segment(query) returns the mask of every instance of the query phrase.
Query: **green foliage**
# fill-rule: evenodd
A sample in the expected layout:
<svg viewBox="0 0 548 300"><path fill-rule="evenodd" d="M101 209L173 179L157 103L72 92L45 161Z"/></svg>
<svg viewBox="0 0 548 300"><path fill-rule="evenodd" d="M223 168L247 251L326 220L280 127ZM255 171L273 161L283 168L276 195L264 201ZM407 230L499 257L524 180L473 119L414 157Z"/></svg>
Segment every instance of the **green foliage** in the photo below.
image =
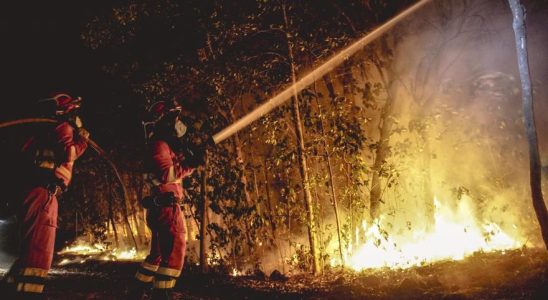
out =
<svg viewBox="0 0 548 300"><path fill-rule="evenodd" d="M190 1L158 0L154 1L135 1L117 6L107 13L93 17L82 34L82 41L91 49L106 56L103 70L115 77L124 79L142 101L141 105L162 99L177 99L196 113L191 118L189 142L196 142L216 133L289 84L291 80L291 63L288 56L288 43L293 48L296 71L300 76L371 28L407 2L389 6L383 1L347 1L344 6L330 0L286 2L290 28L286 31L279 1ZM295 238L304 235L307 219L302 200L303 188L300 179L293 122L289 106L281 106L238 134L210 151L208 168L195 173L184 182L190 198L185 200L194 212L194 216L199 222L204 196L209 200L212 219L208 227L211 243L210 248L236 264L252 256L266 239L272 248L286 239L299 259L299 269L307 266L309 249L294 242ZM375 150L373 143L368 144L364 125L368 122L367 109L378 110L382 87L377 83L359 83L354 64L363 69L362 62L349 61L333 72L333 83L343 89L326 87L319 82L298 94L305 135L305 151L309 158L310 185L318 191L316 209L323 212L320 218L331 218L332 198L322 195L329 195L331 184L336 185L338 201L345 214L351 215L349 223L344 224L343 239L349 244L352 229L367 206L364 190L368 188L370 168L364 156ZM334 167L330 183L326 165L328 157ZM326 259L325 246L332 238L332 234L325 234L322 256ZM322 230L332 231L333 224L326 224ZM207 180L205 191L201 185L204 176Z"/></svg>

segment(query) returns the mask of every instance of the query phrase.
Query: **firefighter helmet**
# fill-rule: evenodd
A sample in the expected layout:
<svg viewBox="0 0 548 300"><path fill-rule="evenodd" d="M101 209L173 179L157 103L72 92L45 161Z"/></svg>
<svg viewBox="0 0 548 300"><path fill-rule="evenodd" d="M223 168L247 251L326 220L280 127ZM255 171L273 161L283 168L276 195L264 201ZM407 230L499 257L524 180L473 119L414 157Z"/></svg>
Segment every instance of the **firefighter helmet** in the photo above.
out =
<svg viewBox="0 0 548 300"><path fill-rule="evenodd" d="M154 129L156 125L162 121L172 121L175 123L176 116L177 118L183 109L183 107L174 101L159 101L152 104L147 110L143 121L143 125L145 133L145 138L150 138ZM172 116L172 118L165 118L169 116Z"/></svg>
<svg viewBox="0 0 548 300"><path fill-rule="evenodd" d="M40 100L39 103L45 103L49 107L55 106L55 115L60 116L66 115L80 108L82 99L81 97L73 97L65 93L55 93L52 97Z"/></svg>
<svg viewBox="0 0 548 300"><path fill-rule="evenodd" d="M145 122L150 123L155 123L159 121L165 117L169 115L178 116L183 108L177 103L173 101L159 101L154 103L153 103L147 111L147 115L145 118Z"/></svg>

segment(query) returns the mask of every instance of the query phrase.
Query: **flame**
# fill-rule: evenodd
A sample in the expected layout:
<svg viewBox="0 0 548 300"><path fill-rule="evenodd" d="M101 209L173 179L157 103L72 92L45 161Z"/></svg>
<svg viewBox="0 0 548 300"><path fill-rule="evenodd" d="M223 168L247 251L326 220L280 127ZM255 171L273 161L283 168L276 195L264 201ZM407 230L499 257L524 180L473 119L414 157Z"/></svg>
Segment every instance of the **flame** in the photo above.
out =
<svg viewBox="0 0 548 300"><path fill-rule="evenodd" d="M105 252L107 248L105 244L96 243L92 245L80 241L75 244L71 246L66 247L57 254L61 254L59 255L67 254L86 255L99 254Z"/></svg>
<svg viewBox="0 0 548 300"><path fill-rule="evenodd" d="M144 253L138 253L134 246L130 249L116 249L118 248L110 249L106 244L98 243L91 244L80 240L74 244L66 247L57 254L62 255L67 255L80 256L73 259L69 258L63 258L57 265L64 265L74 263L83 263L90 259L109 261L124 260L140 260L144 259L145 255ZM87 258L82 258L83 255Z"/></svg>
<svg viewBox="0 0 548 300"><path fill-rule="evenodd" d="M218 266L222 260L221 256L220 255L217 251L213 251L215 252L208 254L206 258L207 260L207 264L210 266Z"/></svg>
<svg viewBox="0 0 548 300"><path fill-rule="evenodd" d="M119 254L117 249L114 250L112 254L118 259L116 260L134 260L138 258L138 254L135 248L133 246L130 250L120 251Z"/></svg>
<svg viewBox="0 0 548 300"><path fill-rule="evenodd" d="M242 272L235 268L233 268L232 271L231 276L235 277L240 276L244 275L243 274Z"/></svg>
<svg viewBox="0 0 548 300"><path fill-rule="evenodd" d="M343 255L345 262L345 266L358 271L369 268L389 267L394 268L407 268L441 260L461 260L478 251L488 252L513 249L521 247L523 243L511 237L501 229L498 224L491 222L478 223L473 216L472 211L471 201L460 201L456 209L442 205L436 197L434 201L435 209L435 226L431 232L421 231L414 231L411 236L391 235L382 228L386 217L381 216L370 224L363 222L362 227L364 235L360 236L360 230L356 229L356 251L350 244ZM340 265L340 260L334 258L330 261L332 266Z"/></svg>

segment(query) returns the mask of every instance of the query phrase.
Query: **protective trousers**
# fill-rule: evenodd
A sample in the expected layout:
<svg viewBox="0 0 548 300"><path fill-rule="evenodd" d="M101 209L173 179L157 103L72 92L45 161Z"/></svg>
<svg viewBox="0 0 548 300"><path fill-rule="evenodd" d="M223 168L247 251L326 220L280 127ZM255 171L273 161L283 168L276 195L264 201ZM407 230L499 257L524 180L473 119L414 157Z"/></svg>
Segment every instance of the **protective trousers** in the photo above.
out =
<svg viewBox="0 0 548 300"><path fill-rule="evenodd" d="M153 208L147 211L147 225L151 229L152 235L150 252L136 273L135 278L140 286L153 286L153 299L169 299L169 295L176 283L176 279L180 276L183 266L186 247L184 222L183 215L179 206L175 204L170 206Z"/></svg>
<svg viewBox="0 0 548 300"><path fill-rule="evenodd" d="M52 263L57 223L58 203L55 195L43 187L35 187L30 190L25 197L20 215L22 221L21 234L20 256L14 263L6 276L6 281L11 284L17 295L15 299L21 299L32 298L42 293L44 288L46 277Z"/></svg>

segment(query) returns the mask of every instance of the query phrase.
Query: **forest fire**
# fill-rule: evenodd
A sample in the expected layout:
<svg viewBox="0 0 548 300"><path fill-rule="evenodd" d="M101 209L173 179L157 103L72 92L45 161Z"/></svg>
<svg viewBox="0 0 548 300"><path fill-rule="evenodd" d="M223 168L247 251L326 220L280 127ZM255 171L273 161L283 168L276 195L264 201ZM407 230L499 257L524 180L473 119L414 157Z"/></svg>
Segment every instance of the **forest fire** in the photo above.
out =
<svg viewBox="0 0 548 300"><path fill-rule="evenodd" d="M3 19L5 74L4 108L0 111L0 148L4 173L0 203L0 295L7 299L200 299L544 299L548 293L548 214L545 197L548 185L548 102L538 101L548 95L548 56L543 54L548 42L548 0L475 1L457 0L362 1L224 1L133 0L73 5L52 2L10 6Z"/></svg>
<svg viewBox="0 0 548 300"><path fill-rule="evenodd" d="M486 252L501 251L518 248L523 245L519 238L513 238L503 231L498 224L491 222L479 222L474 220L470 199L465 198L454 209L436 199L434 201L436 211L434 228L430 232L420 231L413 231L409 237L399 234L392 235L383 228L387 227L385 216L381 216L371 224L363 223L361 230L356 230L356 247L350 246L346 254L346 266L357 271L365 269L385 267L394 268L407 268L443 260L461 260L476 252ZM332 261L332 265L338 265L339 261ZM359 232L366 233L359 237Z"/></svg>

